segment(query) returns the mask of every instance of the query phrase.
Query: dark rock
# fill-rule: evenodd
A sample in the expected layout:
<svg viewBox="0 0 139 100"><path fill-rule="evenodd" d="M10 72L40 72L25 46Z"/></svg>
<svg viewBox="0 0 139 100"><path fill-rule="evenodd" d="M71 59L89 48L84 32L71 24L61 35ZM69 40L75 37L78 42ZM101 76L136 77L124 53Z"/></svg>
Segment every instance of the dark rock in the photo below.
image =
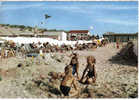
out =
<svg viewBox="0 0 139 100"><path fill-rule="evenodd" d="M103 94L99 93L97 93L97 96L102 97L100 96L105 96Z"/></svg>
<svg viewBox="0 0 139 100"><path fill-rule="evenodd" d="M49 91L50 92L56 95L61 95L60 89L59 91L57 88L50 88Z"/></svg>
<svg viewBox="0 0 139 100"><path fill-rule="evenodd" d="M23 65L24 64L20 63L16 66L18 67L22 67Z"/></svg>
<svg viewBox="0 0 139 100"><path fill-rule="evenodd" d="M130 98L138 98L138 93L137 89L134 93L129 95Z"/></svg>
<svg viewBox="0 0 139 100"><path fill-rule="evenodd" d="M55 59L59 62L62 62L61 59Z"/></svg>

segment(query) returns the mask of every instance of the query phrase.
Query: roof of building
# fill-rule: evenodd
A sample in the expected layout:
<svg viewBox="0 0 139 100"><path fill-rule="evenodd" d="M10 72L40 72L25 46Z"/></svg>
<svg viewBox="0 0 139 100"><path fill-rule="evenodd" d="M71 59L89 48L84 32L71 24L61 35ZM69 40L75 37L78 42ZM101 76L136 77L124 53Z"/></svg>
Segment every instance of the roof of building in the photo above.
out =
<svg viewBox="0 0 139 100"><path fill-rule="evenodd" d="M81 33L88 33L90 31L86 30L72 30L67 33L78 33L76 34Z"/></svg>

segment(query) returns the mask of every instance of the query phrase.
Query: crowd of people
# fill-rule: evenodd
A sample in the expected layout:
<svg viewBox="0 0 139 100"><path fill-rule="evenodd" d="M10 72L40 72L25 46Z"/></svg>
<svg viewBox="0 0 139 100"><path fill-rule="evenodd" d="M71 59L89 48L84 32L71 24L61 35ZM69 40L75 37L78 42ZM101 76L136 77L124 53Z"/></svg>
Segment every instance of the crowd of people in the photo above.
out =
<svg viewBox="0 0 139 100"><path fill-rule="evenodd" d="M62 80L60 86L60 90L64 96L75 95L79 93L80 89L77 84L77 82L79 82L83 84L91 84L96 82L96 74L95 65L96 61L95 57L91 56L88 56L87 59L87 63L86 67L83 72L81 78L79 75L79 70L80 68L78 58L78 54L76 53L72 53L72 57L70 62L69 65L66 66L63 73L53 73L53 71L50 75L53 77L51 78L61 78ZM1 59L4 59L9 57L18 56L16 55L20 52L22 54L21 56L27 55L28 53L32 53L32 52L40 54L43 56L43 54L53 52L58 52L62 53L67 51L71 51L74 52L77 50L84 50L96 48L99 46L104 46L109 42L105 41L100 41L89 43L79 44L78 42L73 46L64 44L60 46L56 45L52 45L48 42L44 43L39 43L41 42L36 43L24 44L18 45L12 41L7 41L2 44L1 43L0 55ZM71 95L71 88L74 88L75 90Z"/></svg>
<svg viewBox="0 0 139 100"><path fill-rule="evenodd" d="M24 44L20 44L20 45L17 43L12 42L14 41L6 41L0 45L0 57L2 58L6 58L16 56L20 53L22 56L25 55L29 54L30 53L36 53L40 54L38 53L44 54L42 53L58 52L62 53L63 52L69 51L82 50L86 50L99 47L104 46L108 43L107 40L103 40L101 41L95 41L91 43L87 43L79 44L78 42L74 45L69 45L63 44L59 46L60 45L53 45L48 42L44 43L39 42L37 43L36 43L32 42L34 43Z"/></svg>

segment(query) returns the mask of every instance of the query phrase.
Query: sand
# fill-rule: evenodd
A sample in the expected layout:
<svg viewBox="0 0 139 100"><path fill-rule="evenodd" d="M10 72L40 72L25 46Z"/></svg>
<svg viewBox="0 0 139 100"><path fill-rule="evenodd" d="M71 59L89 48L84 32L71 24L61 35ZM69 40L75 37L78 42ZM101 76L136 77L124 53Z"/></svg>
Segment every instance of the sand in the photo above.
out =
<svg viewBox="0 0 139 100"><path fill-rule="evenodd" d="M58 80L54 80L50 83L48 73L51 71L59 72L63 72L66 65L69 64L71 58L70 57L71 52L67 52L65 53L54 53L46 54L46 58L45 60L39 57L34 59L30 58L25 59L18 57L10 58L3 60L0 63L2 81L0 81L0 98L62 98L60 94L61 94L59 90L60 81ZM119 51L121 49L118 49L114 48L114 44L109 44L105 47L100 47L96 49L79 51L75 51L79 54L79 67L80 65L79 72L80 78L86 65L86 58L89 54L95 56L96 60L96 65L97 79L96 84L87 86L82 84L78 82L78 84L81 90L78 96L73 97L76 98L137 98L138 91L138 73L137 64L131 63L120 58L118 58L114 59ZM18 68L17 66L20 62L24 65L23 66ZM45 79L41 79L42 75Z"/></svg>

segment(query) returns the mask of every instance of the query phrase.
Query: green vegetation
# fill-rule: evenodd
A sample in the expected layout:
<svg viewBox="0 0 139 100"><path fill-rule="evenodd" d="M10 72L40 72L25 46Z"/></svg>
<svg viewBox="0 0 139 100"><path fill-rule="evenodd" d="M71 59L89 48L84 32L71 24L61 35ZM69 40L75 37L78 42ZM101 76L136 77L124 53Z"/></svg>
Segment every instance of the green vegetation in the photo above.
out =
<svg viewBox="0 0 139 100"><path fill-rule="evenodd" d="M0 75L0 81L2 81L2 77Z"/></svg>
<svg viewBox="0 0 139 100"><path fill-rule="evenodd" d="M26 30L31 31L35 30L35 27L28 26L20 25L16 25L4 24L0 24L1 27L9 28L7 27L12 28L17 28L21 31L25 31ZM69 32L64 30L63 30L49 29L50 30L42 28L38 28L37 30L41 33L45 32L46 31L62 31Z"/></svg>
<svg viewBox="0 0 139 100"><path fill-rule="evenodd" d="M26 31L24 30L32 31L36 28L34 27L21 25L16 25L4 24L0 24L0 26L4 27L7 28L5 27L15 28L19 28L21 32L22 31ZM38 29L38 31L43 32L47 31L47 29L40 29L42 28Z"/></svg>

